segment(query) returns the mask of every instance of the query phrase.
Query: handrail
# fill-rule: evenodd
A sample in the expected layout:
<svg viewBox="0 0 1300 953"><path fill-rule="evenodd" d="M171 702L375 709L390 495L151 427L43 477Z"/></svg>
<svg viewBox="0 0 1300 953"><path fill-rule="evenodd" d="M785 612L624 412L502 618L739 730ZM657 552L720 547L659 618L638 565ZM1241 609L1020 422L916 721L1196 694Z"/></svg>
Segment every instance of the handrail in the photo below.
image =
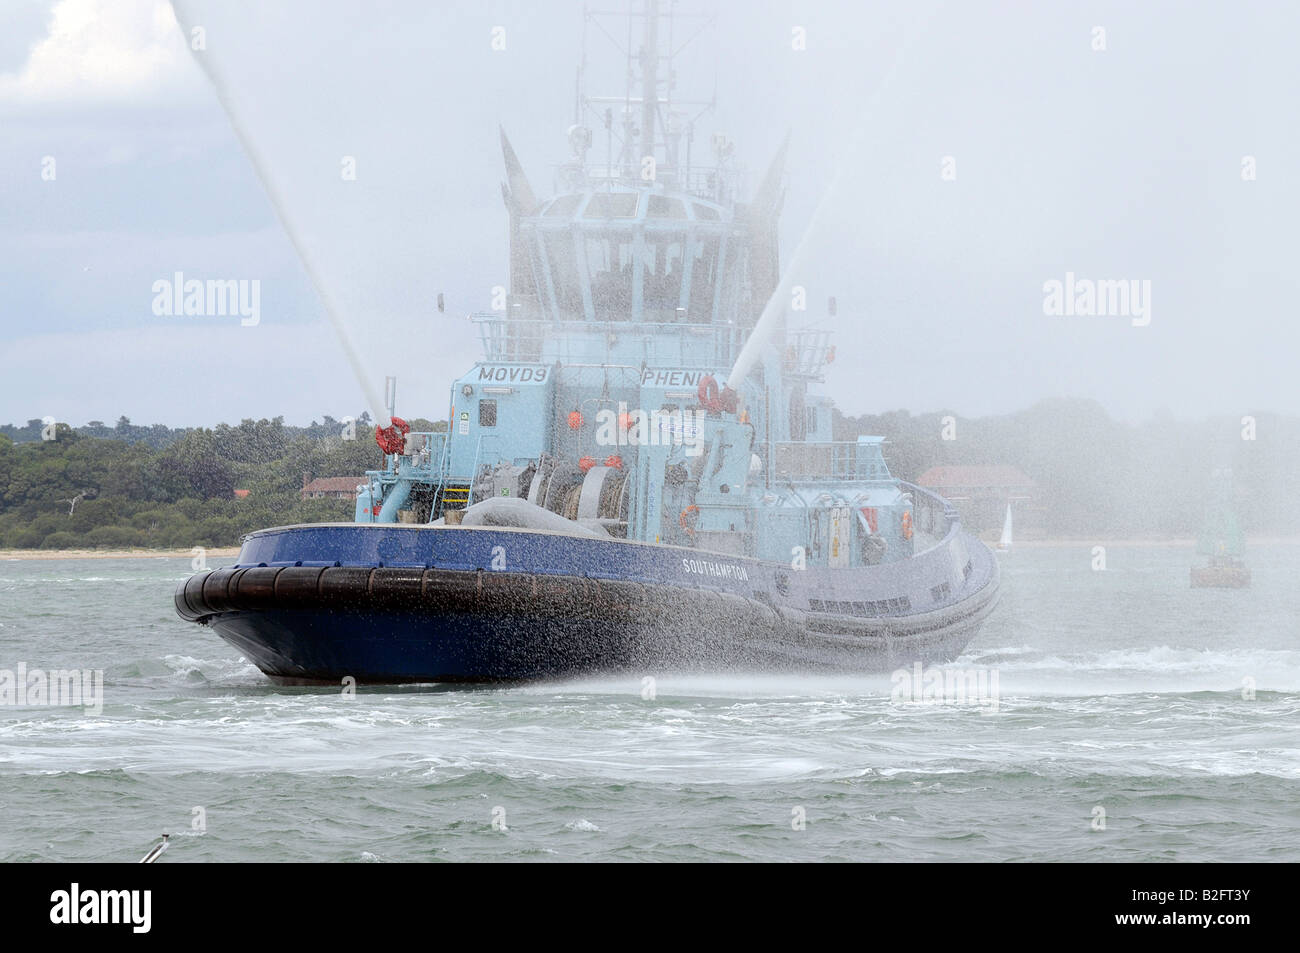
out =
<svg viewBox="0 0 1300 953"><path fill-rule="evenodd" d="M961 527L960 514L952 503L933 491L915 484L899 480L898 485L913 493L913 510L924 513L924 518L916 518L917 526L929 535L937 539L936 546L941 545L959 532ZM941 533L934 532L935 524L940 523Z"/></svg>
<svg viewBox="0 0 1300 953"><path fill-rule="evenodd" d="M773 441L773 478L805 480L844 480L885 482L892 480L887 471L877 474L859 473L859 453L863 446L854 441ZM870 462L878 452L872 444L864 464Z"/></svg>
<svg viewBox="0 0 1300 953"><path fill-rule="evenodd" d="M554 320L544 317L518 317L498 312L478 312L468 316L479 328L480 343L488 360L534 363L559 359L564 364L578 363L580 355L603 336L645 342L648 360L655 356L649 352L664 344L681 343L681 353L671 355L671 366L710 368L729 363L731 356L742 346L752 329L724 323L619 321ZM682 340L685 335L691 335L689 342ZM701 348L701 338L709 339Z"/></svg>
<svg viewBox="0 0 1300 953"><path fill-rule="evenodd" d="M474 487L477 476L477 470L478 462L482 447L483 438L483 434L480 433L476 442L476 448L473 463L470 472L469 487L467 492L466 507L467 508L473 505L473 499Z"/></svg>
<svg viewBox="0 0 1300 953"><path fill-rule="evenodd" d="M438 463L438 479L434 489L433 501L436 506L446 485L448 477L448 466L451 437L450 429L452 425L450 421L447 430L442 432L442 449Z"/></svg>
<svg viewBox="0 0 1300 953"><path fill-rule="evenodd" d="M420 482L425 468L432 474L436 464L437 474L437 480L435 484L435 494L444 487L448 479L448 466L450 447L450 431L410 431L407 438L426 437L424 449L428 449L430 440L441 440L441 446L436 463L431 453L428 462L418 467L409 468L408 475ZM385 482L394 483L399 479L398 460L405 455L385 455L386 467L381 470L367 470L365 476L373 506L373 500L382 496L382 492ZM369 514L369 522L374 522L374 514L372 510ZM412 453L410 457L415 457L417 453Z"/></svg>

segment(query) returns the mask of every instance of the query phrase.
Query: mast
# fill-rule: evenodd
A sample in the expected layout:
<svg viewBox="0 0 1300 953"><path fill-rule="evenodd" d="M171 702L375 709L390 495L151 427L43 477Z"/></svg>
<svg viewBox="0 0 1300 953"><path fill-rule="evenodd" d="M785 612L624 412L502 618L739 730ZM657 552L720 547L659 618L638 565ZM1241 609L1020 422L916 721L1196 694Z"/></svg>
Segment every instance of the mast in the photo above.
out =
<svg viewBox="0 0 1300 953"><path fill-rule="evenodd" d="M655 156L655 124L658 101L658 79L657 75L658 55L657 49L658 29L658 0L646 0L645 7L641 69L642 77L642 107L641 126L642 148L641 157Z"/></svg>
<svg viewBox="0 0 1300 953"><path fill-rule="evenodd" d="M600 180L601 184L641 187L658 183L727 205L734 197L740 172L731 165L729 148L718 154L718 164L693 181L687 173L693 162L690 151L696 123L715 108L716 91L711 99L675 99L674 58L707 30L716 27L716 14L682 13L660 0L627 0L626 11L584 9L583 49L578 82L579 124L591 131L605 129L606 153L603 169L592 169L581 161L582 181ZM590 95L586 70L592 65L587 46L589 36L606 40L617 53L625 85L618 96ZM701 21L679 44L675 33L677 19ZM655 160L653 180L642 179L642 163L648 155ZM679 164L682 136L686 136L687 165ZM601 22L614 19L626 24L625 31ZM601 42L599 46L608 57L610 50ZM598 28L588 32L588 23ZM635 28L640 18L640 34Z"/></svg>

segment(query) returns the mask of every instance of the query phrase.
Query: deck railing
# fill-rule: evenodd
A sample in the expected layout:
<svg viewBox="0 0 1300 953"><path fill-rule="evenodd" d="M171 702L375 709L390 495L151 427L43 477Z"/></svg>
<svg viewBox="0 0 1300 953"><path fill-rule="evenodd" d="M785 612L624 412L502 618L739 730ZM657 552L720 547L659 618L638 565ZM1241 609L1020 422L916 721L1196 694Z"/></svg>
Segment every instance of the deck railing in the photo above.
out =
<svg viewBox="0 0 1300 953"><path fill-rule="evenodd" d="M559 361L568 364L590 363L594 360L684 368L715 369L729 367L751 330L727 324L700 324L684 321L675 322L561 321L510 318L497 313L477 313L469 316L477 326L486 357L494 361L530 363Z"/></svg>
<svg viewBox="0 0 1300 953"><path fill-rule="evenodd" d="M444 431L420 432L413 431L407 435L407 448L411 455L410 468L413 475L431 478L442 471L448 444L448 434Z"/></svg>
<svg viewBox="0 0 1300 953"><path fill-rule="evenodd" d="M845 441L819 442L781 441L774 444L774 456L773 477L782 480L890 480L887 469L879 465L879 450L877 445Z"/></svg>
<svg viewBox="0 0 1300 953"><path fill-rule="evenodd" d="M954 505L927 488L903 481L899 481L899 485L912 495L913 527L935 546L943 542L960 528L960 517ZM929 548L918 546L918 550Z"/></svg>
<svg viewBox="0 0 1300 953"><path fill-rule="evenodd" d="M412 431L406 437L406 448L409 452L408 466L404 475L418 482L435 484L440 489L445 479L446 464L449 448L448 432L442 431ZM386 457L388 464L384 470L372 470L365 473L372 503L386 496L387 490L398 480L398 473L391 468L394 457ZM368 516L373 523L375 513L371 512Z"/></svg>
<svg viewBox="0 0 1300 953"><path fill-rule="evenodd" d="M825 367L834 360L835 347L831 344L831 332L818 329L805 329L792 332L787 335L783 358L783 369L788 375L819 381L823 379Z"/></svg>

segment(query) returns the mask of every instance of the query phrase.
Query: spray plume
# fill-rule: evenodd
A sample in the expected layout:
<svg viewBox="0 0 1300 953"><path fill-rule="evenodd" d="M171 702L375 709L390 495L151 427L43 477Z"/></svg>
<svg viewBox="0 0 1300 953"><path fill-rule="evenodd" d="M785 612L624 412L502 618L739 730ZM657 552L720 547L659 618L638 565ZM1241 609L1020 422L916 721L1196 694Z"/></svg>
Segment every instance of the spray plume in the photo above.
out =
<svg viewBox="0 0 1300 953"><path fill-rule="evenodd" d="M322 277L310 251L288 213L288 207L264 157L241 121L233 99L212 58L206 55L195 55L195 59L210 83L236 135L249 158L283 229L289 238L320 299L327 317L343 349L368 405L380 428L388 428L391 423L387 409L379 391L366 373L356 348L351 339L335 299ZM172 9L188 46L190 31L198 22L189 0L171 0Z"/></svg>
<svg viewBox="0 0 1300 953"><path fill-rule="evenodd" d="M834 200L849 169L860 171L863 165L859 156L866 138L867 120L883 93L892 83L913 40L900 46L886 75L864 106L847 149L816 207L777 286L769 298L758 321L743 347L726 379L727 386L734 390L757 364L763 349L778 327L796 275L805 273L805 261L812 253L813 242L809 239L822 230L827 210L837 205ZM926 22L926 28L937 13L937 9ZM926 32L918 29L917 35Z"/></svg>

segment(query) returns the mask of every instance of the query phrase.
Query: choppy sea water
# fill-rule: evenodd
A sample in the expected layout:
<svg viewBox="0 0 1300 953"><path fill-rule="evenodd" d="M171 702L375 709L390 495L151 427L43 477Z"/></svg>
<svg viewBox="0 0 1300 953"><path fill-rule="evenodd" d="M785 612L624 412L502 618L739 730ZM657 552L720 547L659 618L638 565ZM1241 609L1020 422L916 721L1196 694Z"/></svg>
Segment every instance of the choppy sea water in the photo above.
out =
<svg viewBox="0 0 1300 953"><path fill-rule="evenodd" d="M353 699L330 690L276 687L205 628L183 624L172 613L171 590L189 571L188 559L0 560L0 667L103 669L104 710L38 706L0 706L0 861L135 861L166 831L174 835L162 862L295 860L356 862L441 860L1296 861L1300 851L1300 545L1274 544L1251 549L1252 590L1190 590L1191 549L1159 546L1112 546L1104 573L1092 571L1090 546L1022 548L1004 560L1004 602L954 668L998 673L997 713L969 704L906 705L892 698L892 676L656 675L652 699L639 675L507 688L360 689Z"/></svg>

